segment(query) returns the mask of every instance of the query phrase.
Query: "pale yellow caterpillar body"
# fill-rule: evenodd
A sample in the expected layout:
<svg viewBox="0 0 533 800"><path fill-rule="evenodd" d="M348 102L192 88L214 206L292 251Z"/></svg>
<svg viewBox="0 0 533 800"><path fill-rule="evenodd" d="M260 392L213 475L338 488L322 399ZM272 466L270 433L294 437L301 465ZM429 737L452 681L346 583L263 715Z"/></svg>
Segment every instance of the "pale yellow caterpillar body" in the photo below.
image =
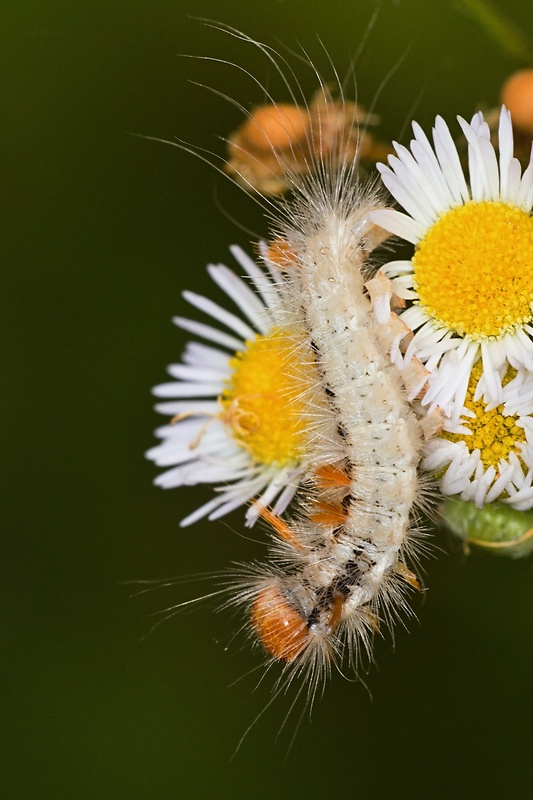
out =
<svg viewBox="0 0 533 800"><path fill-rule="evenodd" d="M293 342L292 379L298 380L298 363L307 375L297 399L306 434L294 511L283 516L256 501L254 513L270 524L273 541L265 559L242 572L229 589L228 606L246 607L248 634L263 645L268 663L278 661L285 665L283 685L302 675L311 699L320 681L345 658L356 667L361 650L371 655L372 634L409 610L407 590L420 586L414 573L423 535L418 513L428 495L418 471L424 441L439 428L438 409L430 417L416 411L414 403L428 376L416 358L401 373L390 357L409 330L390 309L388 291L369 265L369 254L388 236L370 221L370 213L386 205L374 183L360 175L357 143L364 134L353 104L345 102L339 80L335 100L329 86L320 81L319 102L295 104L296 114L273 102L260 114L252 112L247 124L255 126L259 145L253 153L245 151L245 137L236 137L240 166L230 166L243 184L257 192L257 183L250 175L259 175L259 188L279 184L292 189L292 197L275 202L266 200L273 223L270 241L261 248L264 267L273 279L273 325ZM381 312L379 322L374 316L370 295ZM258 44L279 71L271 51Z"/></svg>
<svg viewBox="0 0 533 800"><path fill-rule="evenodd" d="M299 186L297 198L284 204L285 219L276 232L275 246L263 252L283 274L277 289L281 298L280 325L296 334L302 360L313 360L317 382L303 394L311 429L306 457L308 480L298 492L300 513L288 521L264 513L278 540L271 554L272 564L259 567L259 576L237 598L251 605L252 629L272 657L308 674L311 694L332 663L340 663L344 655L354 664L361 648L369 653L372 635L382 622L390 623L407 607L406 588L419 585L408 563L415 554L420 533L416 520L416 505L422 501L418 468L424 439L428 434L428 419L420 421L410 405L406 382L413 396L425 382L425 371L415 364L402 376L392 362L386 349L405 333L394 314L385 326L375 321L365 284L367 256L381 236L367 215L383 203L371 186L360 185L354 170L347 167L326 175L325 182L314 175Z"/></svg>

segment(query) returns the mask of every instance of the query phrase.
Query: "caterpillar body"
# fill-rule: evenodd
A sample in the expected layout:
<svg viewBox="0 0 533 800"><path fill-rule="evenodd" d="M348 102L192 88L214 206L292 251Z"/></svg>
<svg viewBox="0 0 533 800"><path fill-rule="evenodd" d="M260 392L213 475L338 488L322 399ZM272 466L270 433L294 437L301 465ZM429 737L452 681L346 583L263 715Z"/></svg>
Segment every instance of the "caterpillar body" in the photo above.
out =
<svg viewBox="0 0 533 800"><path fill-rule="evenodd" d="M252 628L271 657L310 673L310 692L332 662L340 661L347 648L350 662L356 661L361 647L369 653L372 635L382 621L391 622L405 605L405 587L418 587L417 579L407 564L416 549L417 529L413 511L422 498L418 470L424 438L430 435L437 418L419 420L409 402L408 385L412 396L420 390L426 379L425 371L416 361L401 375L386 351L407 333L393 313L386 325L376 323L365 285L366 259L381 235L368 219L369 212L383 204L373 189L359 185L353 169L342 170L320 182L316 177L299 185L299 198L284 206L286 220L277 233L274 246L264 252L267 260L282 252L278 265L283 270L281 320L286 329L297 331L297 340L305 336L308 356L313 358L318 379L305 398L313 430L307 453L308 483L299 492L300 515L286 521L265 513L279 540L271 552L272 568L262 566L265 573L241 598L251 605ZM379 281L371 290L379 297Z"/></svg>
<svg viewBox="0 0 533 800"><path fill-rule="evenodd" d="M346 657L356 667L361 652L371 653L371 639L382 623L389 625L404 611L408 612L407 591L420 586L412 569L423 546L419 512L428 498L428 482L417 474L424 442L440 429L439 408L427 415L415 402L427 379L427 372L415 357L405 368L399 343L411 332L391 309L390 283L368 263L370 254L388 235L370 221L370 213L386 205L372 181L360 179L358 143L365 137L357 105L345 101L339 80L339 98L334 100L328 86L322 82L313 102L292 106L272 104L260 113L251 112L246 124L254 136L236 135L228 141L238 155L226 169L260 197L275 220L270 243L260 250L276 301L269 303L274 325L292 340L294 355L289 368L298 380L298 362L311 380L303 381L298 403L306 429L306 445L296 493L296 510L287 515L276 505L273 510L256 500L252 512L270 525L273 541L264 560L244 570L229 588L228 606L244 607L249 620L245 627L252 638L263 645L268 663L282 662L287 685L295 675L305 676L311 699L320 681ZM274 202L261 195L272 185L292 188L292 198ZM233 31L235 35L261 48L289 86L270 50ZM253 139L256 150L246 150Z"/></svg>

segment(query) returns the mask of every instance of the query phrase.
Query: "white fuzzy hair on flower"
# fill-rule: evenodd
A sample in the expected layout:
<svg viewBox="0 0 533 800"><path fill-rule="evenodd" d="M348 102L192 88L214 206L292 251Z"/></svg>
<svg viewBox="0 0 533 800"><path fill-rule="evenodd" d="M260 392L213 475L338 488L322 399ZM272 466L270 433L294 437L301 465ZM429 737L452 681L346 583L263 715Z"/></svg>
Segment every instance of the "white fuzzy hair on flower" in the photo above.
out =
<svg viewBox="0 0 533 800"><path fill-rule="evenodd" d="M373 211L371 219L385 229L416 246L412 260L392 261L382 266L382 272L391 282L390 292L408 302L400 317L414 333L404 356L407 363L415 354L432 374L422 403L441 407L456 426L463 410L473 366L479 361L481 365L478 391L498 406L505 402L503 381L509 365L516 370L533 371L533 184L533 160L522 175L520 164L513 154L513 135L510 113L502 106L498 134L498 156L491 141L489 126L480 112L469 123L457 117L468 144L468 182L461 166L459 155L448 126L439 116L433 129L433 146L419 124L413 123L414 136L409 149L395 143L396 156L389 156L389 165L378 165L384 183L406 213L390 209Z"/></svg>
<svg viewBox="0 0 533 800"><path fill-rule="evenodd" d="M209 275L238 308L242 316L230 312L209 299L191 292L183 292L186 300L225 329L181 317L174 318L175 324L209 343L188 342L180 363L169 366L168 371L175 380L155 387L152 393L165 400L155 407L158 412L172 416L172 420L155 432L162 442L145 454L159 466L170 468L155 479L155 484L164 488L214 483L215 496L179 523L184 527L202 518L216 519L243 505L247 506L246 519L248 525L254 524L263 509L271 506L272 513L279 514L285 510L296 492L302 474L301 459L304 451L305 417L301 410L302 374L291 369L294 341L274 321L279 298L274 280L237 246L230 251L246 274L242 279L225 265L209 265Z"/></svg>

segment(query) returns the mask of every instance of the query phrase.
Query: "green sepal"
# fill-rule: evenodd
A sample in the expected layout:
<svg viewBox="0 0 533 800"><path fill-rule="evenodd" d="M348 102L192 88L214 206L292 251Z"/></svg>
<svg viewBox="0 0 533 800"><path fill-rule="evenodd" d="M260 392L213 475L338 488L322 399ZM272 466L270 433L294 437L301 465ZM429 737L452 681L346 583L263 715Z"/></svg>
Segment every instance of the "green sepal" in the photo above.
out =
<svg viewBox="0 0 533 800"><path fill-rule="evenodd" d="M448 497L441 505L439 510L445 525L456 535L469 545L482 548L496 554L516 558L528 555L533 549L533 511L518 511L503 503L490 503L478 509L473 502L466 502Z"/></svg>

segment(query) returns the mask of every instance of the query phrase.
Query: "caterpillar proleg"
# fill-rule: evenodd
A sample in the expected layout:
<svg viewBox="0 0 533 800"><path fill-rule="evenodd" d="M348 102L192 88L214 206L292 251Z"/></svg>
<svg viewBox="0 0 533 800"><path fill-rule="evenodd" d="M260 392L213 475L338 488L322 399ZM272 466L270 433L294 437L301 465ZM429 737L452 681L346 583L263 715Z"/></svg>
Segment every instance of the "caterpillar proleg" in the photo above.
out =
<svg viewBox="0 0 533 800"><path fill-rule="evenodd" d="M400 372L393 357L410 331L389 308L389 284L370 263L370 254L388 235L371 221L371 213L386 206L374 182L360 175L357 143L364 135L356 104L345 101L339 78L336 97L323 81L312 105L292 92L293 110L273 102L249 117L260 145L254 153L243 150L246 137L233 137L241 150L239 163L247 163L249 170L238 173L242 183L251 187L291 186L292 196L275 202L260 194L273 220L269 242L260 246L264 271L254 264L247 270L269 313L258 333L244 334L233 318L197 301L197 307L211 314L245 340L235 345L189 323L189 329L237 351L227 362L216 404L208 409L197 401L172 407L179 428L185 419L212 415L241 450L238 476L258 474L268 459L278 469L277 478L252 504L253 514L269 524L273 540L265 560L244 571L232 591L227 605L244 606L249 617L248 631L262 644L269 662L280 661L288 670L288 682L297 674L306 675L311 698L320 680L345 658L355 666L361 651L371 652L372 634L407 610L407 590L420 587L414 571L423 530L417 516L427 494L418 472L424 441L439 429L439 409L424 417L414 403L428 376L416 357ZM194 373L173 369L181 383L163 387L165 397L206 397L199 380L212 380L221 359L211 351L193 361ZM251 322L258 319L249 295L225 279L225 289ZM265 375L283 348L277 386L265 388ZM264 447L270 426L273 441L298 436L298 447ZM284 498L296 496L295 510L285 515L288 500L271 508L269 498L280 494ZM187 447L194 450L207 432L197 425ZM299 421L280 437L279 416ZM252 500L254 493L246 489L247 496L235 495L232 507ZM204 459L204 468L214 468L216 454L211 448ZM269 49L257 44L279 72L281 68ZM266 361L258 360L267 343L275 345ZM179 463L187 461L180 440ZM369 295L380 312L378 322ZM167 444L165 464L172 463Z"/></svg>

